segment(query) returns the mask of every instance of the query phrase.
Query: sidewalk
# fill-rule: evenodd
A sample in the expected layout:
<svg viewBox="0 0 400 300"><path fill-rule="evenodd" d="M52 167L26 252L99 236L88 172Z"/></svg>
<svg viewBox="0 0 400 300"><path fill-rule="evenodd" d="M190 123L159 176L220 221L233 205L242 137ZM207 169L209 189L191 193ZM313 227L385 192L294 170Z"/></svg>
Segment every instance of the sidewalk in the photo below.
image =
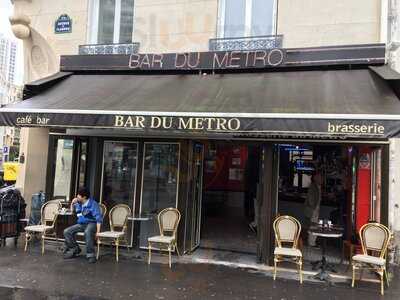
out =
<svg viewBox="0 0 400 300"><path fill-rule="evenodd" d="M300 300L359 299L365 300L388 299L400 299L400 275L398 271L390 287L386 292L385 296L381 297L379 293L379 284L363 282L357 283L356 288L351 289L348 282L337 284L333 286L326 284L306 282L301 286L297 280L278 279L274 282L269 273L223 266L200 264L174 263L171 271L166 264L154 263L149 266L143 261L121 256L119 264L115 262L114 257L109 249L102 250L105 254L99 262L93 265L87 264L84 256L71 260L63 260L62 255L56 251L54 246L46 246L46 254L41 257L38 245L32 245L28 253L24 253L21 245L16 249L11 245L0 248L0 300L15 299L69 299L84 300L91 299L95 300L106 299L192 299L274 299L283 300L296 299ZM158 260L167 262L167 258L163 257Z"/></svg>

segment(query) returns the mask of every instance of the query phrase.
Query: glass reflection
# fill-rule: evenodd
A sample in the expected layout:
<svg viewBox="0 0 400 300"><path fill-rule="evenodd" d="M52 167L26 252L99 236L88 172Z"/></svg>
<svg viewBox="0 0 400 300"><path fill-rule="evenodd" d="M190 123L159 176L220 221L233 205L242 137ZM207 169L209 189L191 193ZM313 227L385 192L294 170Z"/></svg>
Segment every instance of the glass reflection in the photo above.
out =
<svg viewBox="0 0 400 300"><path fill-rule="evenodd" d="M56 156L56 161L55 168L54 183L53 196L57 198L63 198L69 201L71 183L72 167L72 162L74 142L72 139L57 139Z"/></svg>
<svg viewBox="0 0 400 300"><path fill-rule="evenodd" d="M120 32L119 43L131 43L132 41L133 21L134 1L132 0L122 0L121 3L120 27Z"/></svg>
<svg viewBox="0 0 400 300"><path fill-rule="evenodd" d="M115 0L99 0L99 9L98 32L98 41L97 39L98 44L102 44L113 43L114 30L115 8Z"/></svg>
<svg viewBox="0 0 400 300"><path fill-rule="evenodd" d="M104 142L104 147L103 168L102 203L106 205L108 211L117 204L128 204L133 210L133 205L135 189L137 161L137 143L108 142Z"/></svg>
<svg viewBox="0 0 400 300"><path fill-rule="evenodd" d="M178 182L179 152L179 144L166 144L146 143L144 151L143 172L142 200L141 205L141 214L146 215L150 214L154 215L158 213L163 209L169 207L176 207ZM159 234L157 221L154 217L151 221L143 222L140 229L140 247L147 247L147 237Z"/></svg>
<svg viewBox="0 0 400 300"><path fill-rule="evenodd" d="M80 186L85 186L86 178L87 157L87 143L85 142L81 142L80 146L79 161L79 166L78 183L77 188L82 187Z"/></svg>

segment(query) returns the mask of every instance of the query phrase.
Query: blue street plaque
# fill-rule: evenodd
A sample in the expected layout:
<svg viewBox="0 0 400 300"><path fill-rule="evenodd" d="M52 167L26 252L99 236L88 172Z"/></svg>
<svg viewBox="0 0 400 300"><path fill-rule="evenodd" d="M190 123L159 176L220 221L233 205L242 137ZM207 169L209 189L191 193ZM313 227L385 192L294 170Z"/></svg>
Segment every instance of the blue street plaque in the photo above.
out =
<svg viewBox="0 0 400 300"><path fill-rule="evenodd" d="M4 146L3 149L3 154L8 154L9 152L9 148L6 146Z"/></svg>
<svg viewBox="0 0 400 300"><path fill-rule="evenodd" d="M72 31L72 21L70 17L66 14L63 14L56 20L55 25L55 33L71 33Z"/></svg>

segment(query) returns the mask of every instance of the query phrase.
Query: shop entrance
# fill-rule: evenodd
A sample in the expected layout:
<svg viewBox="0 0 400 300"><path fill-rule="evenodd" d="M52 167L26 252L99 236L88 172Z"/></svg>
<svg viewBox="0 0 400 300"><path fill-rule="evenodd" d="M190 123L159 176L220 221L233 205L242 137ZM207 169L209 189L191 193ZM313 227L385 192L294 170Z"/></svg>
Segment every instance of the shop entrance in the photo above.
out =
<svg viewBox="0 0 400 300"><path fill-rule="evenodd" d="M363 145L299 144L280 144L276 146L279 153L279 173L277 211L278 215L290 215L299 220L302 226L302 231L300 244L305 262L318 261L321 257L321 247L322 241L312 235L309 229L312 224L320 222L333 224L343 229L343 238L328 240L328 260L332 263L342 263L348 261L350 255L349 247L354 246L357 250L358 240L358 231L362 225L370 221L381 222L381 206L382 148L378 146ZM316 205L309 204L316 201L308 200L318 194L310 195L316 189L310 189L311 185L318 186L320 193Z"/></svg>
<svg viewBox="0 0 400 300"><path fill-rule="evenodd" d="M255 206L259 174L259 147L255 145L224 142L207 142L204 147L201 184L202 188L201 203L201 221L199 225L199 244L200 248L251 254L256 254L257 248L257 212ZM199 165L193 169L199 171ZM195 156L200 154L195 151Z"/></svg>

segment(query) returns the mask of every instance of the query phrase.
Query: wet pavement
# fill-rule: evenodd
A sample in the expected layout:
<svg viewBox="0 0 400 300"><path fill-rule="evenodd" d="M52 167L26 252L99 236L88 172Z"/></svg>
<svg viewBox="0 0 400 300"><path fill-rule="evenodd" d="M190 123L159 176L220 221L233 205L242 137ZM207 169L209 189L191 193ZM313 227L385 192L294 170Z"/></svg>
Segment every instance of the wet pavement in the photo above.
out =
<svg viewBox="0 0 400 300"><path fill-rule="evenodd" d="M83 256L72 260L63 260L61 253L46 250L45 256L41 256L37 246L32 247L28 253L24 253L21 248L16 249L12 246L0 247L0 300L17 299L69 299L84 300L91 299L95 300L108 299L192 299L270 299L285 300L296 299L301 300L338 299L343 300L360 299L365 300L388 299L400 299L400 274L396 274L391 286L383 297L379 295L379 283L358 282L356 288L351 289L348 282L335 285L307 282L301 286L298 281L279 279L273 281L270 275L258 271L203 264L174 264L171 271L167 265L155 263L148 266L144 261L123 257L116 263L111 253L102 257L100 261L93 265L88 264Z"/></svg>

